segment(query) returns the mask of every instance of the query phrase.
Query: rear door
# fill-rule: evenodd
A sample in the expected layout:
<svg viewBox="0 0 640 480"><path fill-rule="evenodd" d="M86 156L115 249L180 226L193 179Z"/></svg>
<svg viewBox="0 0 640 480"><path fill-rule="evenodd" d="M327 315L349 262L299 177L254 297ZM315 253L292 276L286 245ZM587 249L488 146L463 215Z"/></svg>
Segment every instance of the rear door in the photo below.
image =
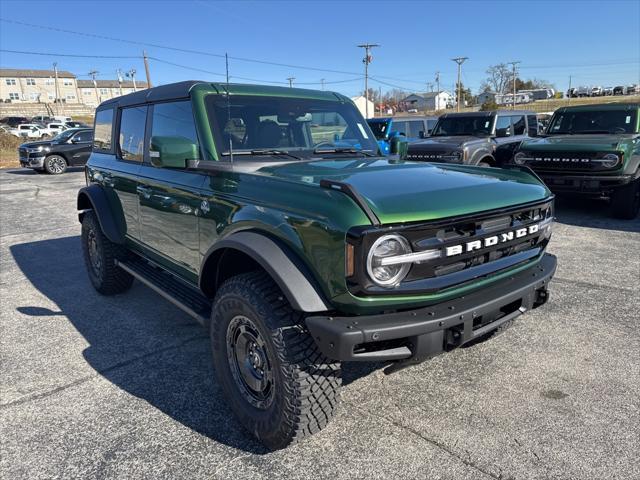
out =
<svg viewBox="0 0 640 480"><path fill-rule="evenodd" d="M87 161L91 152L93 137L93 132L90 130L86 130L75 133L70 139L69 143L61 149L67 154L65 156L70 166L84 165Z"/></svg>
<svg viewBox="0 0 640 480"><path fill-rule="evenodd" d="M183 168L168 168L154 165L149 157L148 150L152 137L181 137L199 145L190 100L182 100L155 104L151 106L148 116L148 130L145 142L145 160L140 172L139 198L142 242L169 267L194 280L200 265L198 223L198 216L202 206L201 189L206 176L200 172Z"/></svg>

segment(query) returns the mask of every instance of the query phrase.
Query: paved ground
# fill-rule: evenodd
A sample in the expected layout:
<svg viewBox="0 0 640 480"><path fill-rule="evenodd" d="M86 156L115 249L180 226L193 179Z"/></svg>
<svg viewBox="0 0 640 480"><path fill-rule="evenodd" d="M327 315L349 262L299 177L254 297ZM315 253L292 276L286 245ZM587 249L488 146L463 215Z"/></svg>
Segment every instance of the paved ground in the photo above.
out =
<svg viewBox="0 0 640 480"><path fill-rule="evenodd" d="M551 251L559 256L560 265L548 305L521 318L505 335L386 377L376 364L347 366L342 409L327 429L302 444L274 453L267 453L236 424L213 379L206 333L187 316L138 283L125 295L109 298L98 296L90 286L82 263L74 201L84 175L78 171L58 177L41 176L26 170L0 171L0 266L1 332L0 477L8 479L69 478L266 478L577 479L640 478L638 447L640 440L640 220L627 222L608 220L605 206L595 202L560 205Z"/></svg>

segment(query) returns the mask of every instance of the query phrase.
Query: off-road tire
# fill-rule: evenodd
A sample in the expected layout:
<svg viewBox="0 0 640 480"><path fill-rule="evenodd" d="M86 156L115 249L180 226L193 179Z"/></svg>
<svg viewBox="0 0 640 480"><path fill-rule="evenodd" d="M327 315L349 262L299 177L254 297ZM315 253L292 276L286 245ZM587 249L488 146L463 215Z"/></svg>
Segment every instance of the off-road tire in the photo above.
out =
<svg viewBox="0 0 640 480"><path fill-rule="evenodd" d="M337 409L341 382L341 364L326 357L318 349L313 339L302 324L302 315L293 309L274 281L263 270L239 275L226 280L218 291L213 304L210 329L214 366L219 383L230 407L242 425L267 447L273 450L283 448L319 431L328 424ZM273 378L273 394L271 403L260 408L248 400L232 371L233 353L227 337L235 320L240 317L250 319L264 340L264 351L268 360Z"/></svg>
<svg viewBox="0 0 640 480"><path fill-rule="evenodd" d="M45 158L43 163L44 169L48 174L56 175L64 173L67 169L68 164L66 160L62 156L58 155L50 155Z"/></svg>
<svg viewBox="0 0 640 480"><path fill-rule="evenodd" d="M640 210L640 179L638 179L614 191L611 196L611 207L613 216L617 218L631 220L637 217Z"/></svg>
<svg viewBox="0 0 640 480"><path fill-rule="evenodd" d="M124 292L130 288L134 278L116 265L116 259L126 258L127 252L125 248L110 241L103 233L99 223L93 211L86 211L83 217L81 238L84 260L91 283L98 292L104 295L112 295ZM97 259L100 263L100 268L96 268L93 262Z"/></svg>

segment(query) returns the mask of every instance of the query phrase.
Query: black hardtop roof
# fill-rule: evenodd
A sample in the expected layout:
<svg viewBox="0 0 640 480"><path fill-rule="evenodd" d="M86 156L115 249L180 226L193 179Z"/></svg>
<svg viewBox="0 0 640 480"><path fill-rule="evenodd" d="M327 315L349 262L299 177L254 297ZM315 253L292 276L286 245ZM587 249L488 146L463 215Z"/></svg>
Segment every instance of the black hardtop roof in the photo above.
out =
<svg viewBox="0 0 640 480"><path fill-rule="evenodd" d="M123 107L155 102L183 99L189 98L191 90L200 86L207 90L211 90L222 94L228 90L231 95L275 95L279 97L301 98L336 101L350 101L347 97L335 92L276 86L268 86L251 84L221 83L190 80L154 87L111 99L101 103L98 109L107 108L115 106Z"/></svg>
<svg viewBox="0 0 640 480"><path fill-rule="evenodd" d="M105 101L101 103L98 109L114 105L123 106L142 104L147 102L171 100L184 98L188 98L190 90L196 85L207 82L191 80L154 87L139 91Z"/></svg>
<svg viewBox="0 0 640 480"><path fill-rule="evenodd" d="M638 110L640 107L640 103L636 103L610 102L611 103L591 104L571 106L566 106L558 108L555 113L569 112L576 111L591 111L614 110Z"/></svg>
<svg viewBox="0 0 640 480"><path fill-rule="evenodd" d="M493 110L491 111L463 112L458 112L446 113L442 114L440 118L447 117L464 117L481 116L488 117L498 115L516 115L520 114L525 115L536 115L536 112L529 110Z"/></svg>

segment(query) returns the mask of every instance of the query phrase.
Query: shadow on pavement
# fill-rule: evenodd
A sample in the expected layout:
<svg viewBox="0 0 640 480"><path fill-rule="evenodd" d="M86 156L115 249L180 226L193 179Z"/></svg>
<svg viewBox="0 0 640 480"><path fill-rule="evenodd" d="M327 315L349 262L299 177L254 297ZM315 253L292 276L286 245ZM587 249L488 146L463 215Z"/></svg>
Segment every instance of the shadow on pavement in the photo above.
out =
<svg viewBox="0 0 640 480"><path fill-rule="evenodd" d="M640 232L640 217L630 220L625 220L617 219L612 216L608 201L595 199L575 197L556 197L556 207L555 212L558 222L565 224L584 227L623 231L628 232Z"/></svg>
<svg viewBox="0 0 640 480"><path fill-rule="evenodd" d="M250 436L234 418L214 378L208 335L201 327L150 290L136 282L129 292L113 297L103 297L95 292L89 282L82 262L79 237L75 236L11 246L11 252L17 264L28 280L44 295L57 305L52 309L30 305L18 306L18 312L36 317L52 317L59 322L65 316L89 344L82 353L87 362L102 376L123 390L143 400L181 424L220 443L252 453L263 454L268 451Z"/></svg>

